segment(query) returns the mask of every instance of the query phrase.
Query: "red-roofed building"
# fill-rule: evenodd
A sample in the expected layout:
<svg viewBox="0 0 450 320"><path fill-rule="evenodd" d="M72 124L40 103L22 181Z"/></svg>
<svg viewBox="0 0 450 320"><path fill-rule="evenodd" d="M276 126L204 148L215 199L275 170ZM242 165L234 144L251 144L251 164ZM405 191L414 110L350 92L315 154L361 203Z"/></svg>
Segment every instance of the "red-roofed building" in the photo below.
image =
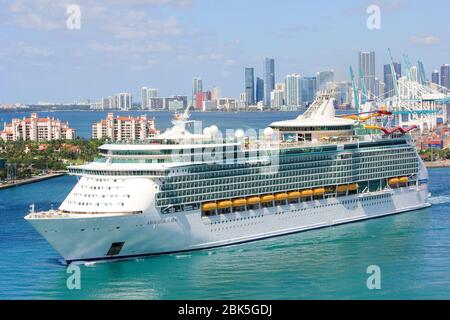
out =
<svg viewBox="0 0 450 320"><path fill-rule="evenodd" d="M10 124L4 124L4 130L0 132L0 139L7 141L27 140L34 141L46 141L62 139L71 140L75 139L76 137L75 129L69 127L68 122L62 122L58 119L48 117L46 118L39 118L37 113L32 113L30 118L24 118L22 119L14 118Z"/></svg>
<svg viewBox="0 0 450 320"><path fill-rule="evenodd" d="M160 133L155 127L155 119L153 118L149 119L145 114L139 117L121 116L114 117L114 113L108 113L107 118L100 121L92 125L92 135L93 139L97 139L108 138L115 141L125 141L144 140L155 136Z"/></svg>

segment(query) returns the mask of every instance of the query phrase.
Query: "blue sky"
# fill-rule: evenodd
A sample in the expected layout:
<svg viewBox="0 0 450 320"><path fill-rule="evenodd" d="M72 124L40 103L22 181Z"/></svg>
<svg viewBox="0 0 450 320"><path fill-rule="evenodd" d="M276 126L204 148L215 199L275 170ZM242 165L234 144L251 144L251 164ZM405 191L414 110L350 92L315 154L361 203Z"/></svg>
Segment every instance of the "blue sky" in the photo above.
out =
<svg viewBox="0 0 450 320"><path fill-rule="evenodd" d="M133 93L135 102L139 100L139 88L144 85L159 88L160 95L191 94L191 77L198 76L203 78L205 88L220 86L224 96L237 96L243 91L245 66L255 66L256 76L262 76L262 61L265 55L276 59L276 81L282 81L285 74L295 72L307 76L324 69L335 69L338 79L347 80L348 65L357 66L357 54L359 50L375 50L378 68L378 76L382 76L380 67L388 61L386 50L390 47L396 60L401 60L402 54L407 52L413 64L420 58L424 63L427 75L444 63L450 63L450 47L448 27L450 4L447 0L342 0L338 1L324 0L307 1L295 0L108 0L0 0L0 103L51 101L69 102L75 100L96 99L123 91ZM69 4L78 4L81 10L81 29L69 30L66 26L66 9ZM367 7L374 4L381 8L381 30L370 30L366 27Z"/></svg>

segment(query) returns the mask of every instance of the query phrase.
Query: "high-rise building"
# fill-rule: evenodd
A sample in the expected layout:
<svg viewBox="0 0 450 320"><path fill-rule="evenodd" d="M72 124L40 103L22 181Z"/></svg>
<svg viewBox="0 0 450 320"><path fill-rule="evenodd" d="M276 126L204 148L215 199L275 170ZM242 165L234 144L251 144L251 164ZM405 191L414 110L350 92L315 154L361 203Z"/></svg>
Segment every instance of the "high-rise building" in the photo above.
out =
<svg viewBox="0 0 450 320"><path fill-rule="evenodd" d="M302 80L302 101L305 105L309 105L310 104L314 101L317 90L317 82L316 77L304 77Z"/></svg>
<svg viewBox="0 0 450 320"><path fill-rule="evenodd" d="M271 92L271 108L276 109L280 109L284 104L284 92L285 91L276 89Z"/></svg>
<svg viewBox="0 0 450 320"><path fill-rule="evenodd" d="M142 87L141 90L141 109L148 109L148 88L146 87Z"/></svg>
<svg viewBox="0 0 450 320"><path fill-rule="evenodd" d="M158 97L158 89L154 88L148 88L147 93L147 97L150 98Z"/></svg>
<svg viewBox="0 0 450 320"><path fill-rule="evenodd" d="M368 94L370 97L370 93L374 94L375 82L375 72L376 74L375 65L375 51L369 51L367 52L359 52L359 69L362 74L362 81L363 81ZM363 83L360 83L361 88Z"/></svg>
<svg viewBox="0 0 450 320"><path fill-rule="evenodd" d="M325 90L328 88L329 84L330 83L334 82L334 70L330 70L326 71L316 72L316 84L317 90Z"/></svg>
<svg viewBox="0 0 450 320"><path fill-rule="evenodd" d="M255 100L254 98L255 90L254 72L254 68L245 68L245 85L246 101L248 105L253 105Z"/></svg>
<svg viewBox="0 0 450 320"><path fill-rule="evenodd" d="M339 82L335 85L337 85L338 96L337 97L337 102L339 107L344 107L346 108L350 106L352 99L352 87L351 83L347 81L342 81L344 82Z"/></svg>
<svg viewBox="0 0 450 320"><path fill-rule="evenodd" d="M264 105L269 106L271 101L270 100L270 94L273 89L274 89L275 83L275 63L274 59L270 58L265 58L263 67L264 73L263 77L264 79Z"/></svg>
<svg viewBox="0 0 450 320"><path fill-rule="evenodd" d="M212 96L211 91L206 91L208 92L197 92L196 94L195 105L195 109L198 110L203 110L204 101L211 101Z"/></svg>
<svg viewBox="0 0 450 320"><path fill-rule="evenodd" d="M444 66L441 66L441 75L440 73L441 79L441 84L439 84L443 87L450 89L450 65L446 64L442 65Z"/></svg>
<svg viewBox="0 0 450 320"><path fill-rule="evenodd" d="M384 85L385 83L384 97L387 98L393 97L395 94L394 85L391 67L391 64L387 64L385 65L384 66ZM402 74L401 65L400 63L395 63L394 61L393 65L397 80L401 77Z"/></svg>
<svg viewBox="0 0 450 320"><path fill-rule="evenodd" d="M410 69L411 79L412 81L419 82L419 71L417 67L416 66L412 66Z"/></svg>
<svg viewBox="0 0 450 320"><path fill-rule="evenodd" d="M298 74L290 74L286 76L285 85L285 104L290 107L298 107L302 105L301 88L301 76Z"/></svg>
<svg viewBox="0 0 450 320"><path fill-rule="evenodd" d="M439 77L439 72L438 70L434 70L432 73L431 78L432 79L431 82L435 84L439 85L440 82Z"/></svg>
<svg viewBox="0 0 450 320"><path fill-rule="evenodd" d="M219 98L220 100L221 95L221 91L219 87L218 86L214 86L211 91L211 99L215 107L217 106L217 102Z"/></svg>
<svg viewBox="0 0 450 320"><path fill-rule="evenodd" d="M264 80L258 77L256 79L256 89L255 102L257 103L263 101L264 101Z"/></svg>
<svg viewBox="0 0 450 320"><path fill-rule="evenodd" d="M196 99L196 97L197 93L202 92L203 92L203 83L201 78L195 77L194 77L192 81L192 101L193 103Z"/></svg>
<svg viewBox="0 0 450 320"><path fill-rule="evenodd" d="M108 113L106 118L92 125L92 139L101 139L108 138L115 141L125 141L144 140L153 137L159 133L159 131L155 129L155 118L148 119L146 115L143 115L139 117L121 116L114 117L114 113Z"/></svg>
<svg viewBox="0 0 450 320"><path fill-rule="evenodd" d="M24 119L13 118L10 124L5 123L4 130L0 132L0 139L7 141L27 140L34 141L46 141L63 139L72 140L76 138L76 133L75 129L69 127L69 122L62 122L58 119L48 117L40 119L37 113L32 113L30 118L22 118Z"/></svg>
<svg viewBox="0 0 450 320"><path fill-rule="evenodd" d="M130 110L132 105L132 95L129 93L120 93L116 95L116 107L120 110Z"/></svg>

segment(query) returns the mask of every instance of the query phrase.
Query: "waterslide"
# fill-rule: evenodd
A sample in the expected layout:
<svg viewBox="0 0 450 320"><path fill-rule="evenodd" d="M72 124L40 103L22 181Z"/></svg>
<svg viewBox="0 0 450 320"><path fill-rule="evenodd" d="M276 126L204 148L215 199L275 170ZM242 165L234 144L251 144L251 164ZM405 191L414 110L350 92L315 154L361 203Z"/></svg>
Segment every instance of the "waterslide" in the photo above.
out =
<svg viewBox="0 0 450 320"><path fill-rule="evenodd" d="M379 130L383 131L386 135L390 135L398 131L399 132L400 132L403 134L405 134L417 128L418 127L414 125L406 128L398 127L387 129L389 128L384 128L379 126L365 125L364 127L365 129L374 130Z"/></svg>

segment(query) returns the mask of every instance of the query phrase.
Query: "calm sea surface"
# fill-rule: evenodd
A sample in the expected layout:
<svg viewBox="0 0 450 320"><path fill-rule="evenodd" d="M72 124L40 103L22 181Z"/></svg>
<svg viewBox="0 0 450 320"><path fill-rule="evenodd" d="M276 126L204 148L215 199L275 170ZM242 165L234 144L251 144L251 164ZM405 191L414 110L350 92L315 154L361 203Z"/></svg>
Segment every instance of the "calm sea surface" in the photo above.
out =
<svg viewBox="0 0 450 320"><path fill-rule="evenodd" d="M81 265L81 290L67 290L66 283L68 274L58 255L23 218L32 202L38 210L58 206L76 182L76 178L67 176L24 186L0 191L0 299L246 299L347 299L351 298L376 299L450 298L450 169L434 169L430 171L433 207L427 209L384 218L302 233L218 249L137 259L110 263L94 263ZM194 114L193 118L203 120L209 125L216 123L222 128L263 128L271 121L292 118L294 114L284 113L241 113L237 114ZM69 120L82 136L90 136L90 123L103 117L104 113L61 112L54 115L64 120ZM381 290L369 291L366 285L368 265L378 265L381 269ZM168 127L170 114L155 113L160 128ZM0 118L7 121L12 115L0 113Z"/></svg>

